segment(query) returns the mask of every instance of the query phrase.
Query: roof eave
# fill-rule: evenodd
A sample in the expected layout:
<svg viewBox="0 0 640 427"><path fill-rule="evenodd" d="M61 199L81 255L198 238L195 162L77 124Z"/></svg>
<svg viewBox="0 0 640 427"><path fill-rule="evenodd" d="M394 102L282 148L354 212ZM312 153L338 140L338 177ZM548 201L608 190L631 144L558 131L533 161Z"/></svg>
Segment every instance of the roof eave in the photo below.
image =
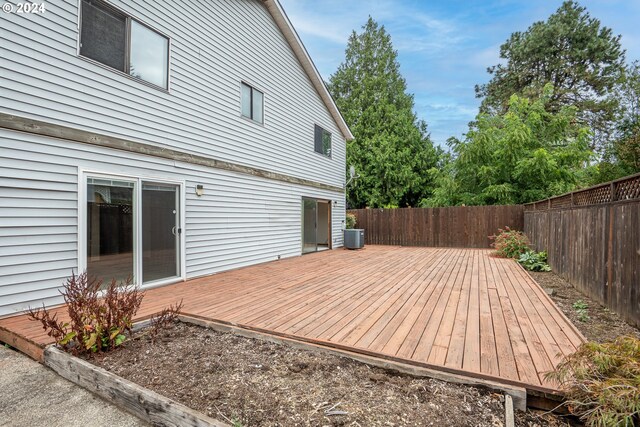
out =
<svg viewBox="0 0 640 427"><path fill-rule="evenodd" d="M346 140L353 140L354 137L324 83L316 67L278 0L262 0L277 25L292 49L295 55L305 71L314 87L320 96L339 128Z"/></svg>

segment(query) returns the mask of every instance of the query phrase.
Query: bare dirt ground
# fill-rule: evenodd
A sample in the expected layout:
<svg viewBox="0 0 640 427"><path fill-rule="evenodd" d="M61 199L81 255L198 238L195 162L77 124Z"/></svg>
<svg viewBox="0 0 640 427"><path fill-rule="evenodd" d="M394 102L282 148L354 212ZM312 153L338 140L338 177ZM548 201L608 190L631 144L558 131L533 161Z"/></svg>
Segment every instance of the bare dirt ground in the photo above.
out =
<svg viewBox="0 0 640 427"><path fill-rule="evenodd" d="M630 335L640 338L640 330L628 324L617 315L595 301L584 295L564 279L552 272L530 272L533 278L546 290L553 290L551 297L556 304L588 340L598 342L610 341L621 335Z"/></svg>
<svg viewBox="0 0 640 427"><path fill-rule="evenodd" d="M178 323L165 331L155 342L144 336L128 342L117 351L89 359L94 363L116 374L162 394L210 416L238 426L502 426L504 422L503 396L483 389L452 384L431 379L417 378L380 369L348 359L322 353L295 349L291 347L219 332L187 324ZM517 413L517 426L569 426L564 419L539 412Z"/></svg>

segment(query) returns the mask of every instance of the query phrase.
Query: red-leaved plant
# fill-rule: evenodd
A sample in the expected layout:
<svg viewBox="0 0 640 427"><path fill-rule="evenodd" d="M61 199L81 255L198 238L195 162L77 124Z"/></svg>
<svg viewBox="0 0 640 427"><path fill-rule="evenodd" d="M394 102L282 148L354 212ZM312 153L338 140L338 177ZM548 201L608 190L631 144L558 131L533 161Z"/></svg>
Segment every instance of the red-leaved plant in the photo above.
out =
<svg viewBox="0 0 640 427"><path fill-rule="evenodd" d="M104 288L102 281L90 278L86 272L78 275L73 274L68 278L61 291L68 311L69 321L58 321L58 313L50 311L45 307L38 309L29 309L28 314L31 319L40 322L47 333L63 349L74 354L108 351L122 344L130 336L133 324L133 319L141 304L144 294L137 286L133 284L131 278L119 283L114 279Z"/></svg>
<svg viewBox="0 0 640 427"><path fill-rule="evenodd" d="M530 246L529 248L530 243L527 237L521 231L511 230L508 226L503 229L499 229L497 234L489 237L494 242L490 245L495 249L495 255L501 257L518 259L521 254L531 251Z"/></svg>

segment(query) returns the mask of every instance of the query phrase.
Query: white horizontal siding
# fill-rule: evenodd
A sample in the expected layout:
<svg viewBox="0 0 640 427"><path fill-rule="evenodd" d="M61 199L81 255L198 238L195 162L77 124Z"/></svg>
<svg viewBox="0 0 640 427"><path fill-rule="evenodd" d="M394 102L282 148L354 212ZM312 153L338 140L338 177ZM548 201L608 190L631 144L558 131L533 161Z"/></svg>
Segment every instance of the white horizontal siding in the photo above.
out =
<svg viewBox="0 0 640 427"><path fill-rule="evenodd" d="M47 12L42 15L0 14L0 53L3 59L0 63L0 110L11 113L207 156L338 186L344 185L346 144L332 118L268 12L259 0L211 0L183 3L167 0L155 2L114 0L113 4L172 37L170 94L150 87L76 56L78 1L47 2ZM265 125L259 125L240 117L240 80L249 82L265 93ZM314 152L313 127L317 123L332 133L333 158L329 159Z"/></svg>
<svg viewBox="0 0 640 427"><path fill-rule="evenodd" d="M27 307L60 302L59 287L78 265L78 183L78 169L107 173L183 181L186 185L186 271L188 279L283 257L298 256L301 252L301 200L302 196L339 201L332 211L334 247L342 246L341 230L344 217L344 194L162 159L18 132L0 129L0 315L8 314ZM195 196L195 184L204 184L204 197Z"/></svg>

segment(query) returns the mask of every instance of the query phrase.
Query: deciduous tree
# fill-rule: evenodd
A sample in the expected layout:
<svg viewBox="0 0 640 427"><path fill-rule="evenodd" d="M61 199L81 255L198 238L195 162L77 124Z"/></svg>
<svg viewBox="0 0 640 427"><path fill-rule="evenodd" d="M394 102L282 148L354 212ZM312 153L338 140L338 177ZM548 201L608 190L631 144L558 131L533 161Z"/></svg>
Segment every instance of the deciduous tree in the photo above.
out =
<svg viewBox="0 0 640 427"><path fill-rule="evenodd" d="M554 113L546 105L554 99L553 87L547 85L538 101L514 95L510 99L506 113L499 114L480 113L464 140L450 139L450 145L455 158L436 178L438 185L432 197L425 199L422 204L428 206L507 204L518 204L534 201L573 190L581 181L584 175L584 166L592 155L588 145L590 136L589 129L576 122L576 108L564 106Z"/></svg>

